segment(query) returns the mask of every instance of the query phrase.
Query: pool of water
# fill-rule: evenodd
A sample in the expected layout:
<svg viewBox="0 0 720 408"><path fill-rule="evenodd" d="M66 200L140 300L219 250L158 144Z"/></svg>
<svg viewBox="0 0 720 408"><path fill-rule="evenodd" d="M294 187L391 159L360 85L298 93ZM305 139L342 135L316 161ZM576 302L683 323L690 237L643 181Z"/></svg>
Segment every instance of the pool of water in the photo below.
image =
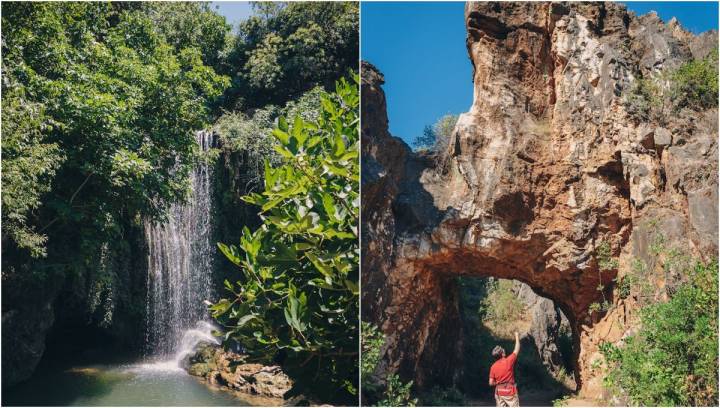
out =
<svg viewBox="0 0 720 408"><path fill-rule="evenodd" d="M3 389L2 398L2 406L22 406L155 406L250 406L248 402L228 392L212 389L195 377L191 376L172 362L167 363L110 364L87 365L59 368L42 367L27 381L7 390Z"/></svg>

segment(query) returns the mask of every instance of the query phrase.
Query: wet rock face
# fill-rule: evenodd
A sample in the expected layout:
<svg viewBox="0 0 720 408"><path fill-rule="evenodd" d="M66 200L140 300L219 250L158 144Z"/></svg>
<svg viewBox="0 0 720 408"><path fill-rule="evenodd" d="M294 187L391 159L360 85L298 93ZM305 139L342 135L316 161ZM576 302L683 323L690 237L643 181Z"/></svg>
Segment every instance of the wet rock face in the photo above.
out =
<svg viewBox="0 0 720 408"><path fill-rule="evenodd" d="M600 270L596 249L604 244L623 266L633 257L647 257L647 252L632 249L642 240L633 227L650 219L672 220L673 241L695 256L717 252L717 157L717 109L704 112L682 111L658 121L640 119L626 110L626 96L639 78L676 67L708 48L708 37L698 38L673 24L663 24L654 14L637 18L616 3L468 3L465 10L468 54L473 65L474 102L468 113L461 114L447 150L434 157L412 153L406 145L388 134L381 74L369 64L362 65L363 209L363 317L379 324L388 336L382 370L398 371L421 387L436 382L455 382L462 341L462 328L458 321L456 275L485 276L521 280L542 296L552 299L570 319L580 354L576 359L581 382L589 375L587 354L595 350L600 338L612 341L618 330L598 333L595 327L602 319L619 319L614 313L604 317L589 311L590 304L614 300L611 285L619 269Z"/></svg>

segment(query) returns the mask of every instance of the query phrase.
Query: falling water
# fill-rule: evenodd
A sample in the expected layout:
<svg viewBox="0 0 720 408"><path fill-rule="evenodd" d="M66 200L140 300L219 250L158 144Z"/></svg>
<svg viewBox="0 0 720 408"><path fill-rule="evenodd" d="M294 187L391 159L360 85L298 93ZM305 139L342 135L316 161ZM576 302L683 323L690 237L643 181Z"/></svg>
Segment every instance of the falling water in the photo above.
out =
<svg viewBox="0 0 720 408"><path fill-rule="evenodd" d="M148 256L148 281L146 351L148 355L170 362L178 360L188 353L196 343L202 340L212 340L210 324L203 322L209 318L204 301L212 298L212 262L215 252L212 240L212 225L211 221L212 199L211 195L212 167L206 164L198 164L191 175L192 197L187 203L171 205L168 220L162 224L146 220L144 226L149 249ZM195 136L203 151L210 149L214 142L213 133L200 130Z"/></svg>

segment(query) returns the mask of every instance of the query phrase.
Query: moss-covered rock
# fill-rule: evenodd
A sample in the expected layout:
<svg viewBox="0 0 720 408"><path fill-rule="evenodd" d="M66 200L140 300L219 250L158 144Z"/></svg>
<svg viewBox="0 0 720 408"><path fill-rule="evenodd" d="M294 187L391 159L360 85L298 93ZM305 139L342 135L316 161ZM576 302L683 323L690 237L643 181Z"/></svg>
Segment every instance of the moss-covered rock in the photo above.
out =
<svg viewBox="0 0 720 408"><path fill-rule="evenodd" d="M201 343L194 354L189 355L183 365L190 375L204 378L209 384L221 387L234 392L269 398L282 399L284 395L293 385L292 381L279 366L265 366L261 364L246 362L246 356L225 350L221 347L210 343Z"/></svg>

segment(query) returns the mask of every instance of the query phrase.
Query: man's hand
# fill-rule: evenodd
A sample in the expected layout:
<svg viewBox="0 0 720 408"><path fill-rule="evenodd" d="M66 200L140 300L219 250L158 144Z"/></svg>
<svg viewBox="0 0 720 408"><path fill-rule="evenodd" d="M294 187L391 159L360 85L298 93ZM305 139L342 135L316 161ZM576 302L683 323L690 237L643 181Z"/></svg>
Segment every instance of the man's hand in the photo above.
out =
<svg viewBox="0 0 720 408"><path fill-rule="evenodd" d="M519 334L516 330L514 333L515 337L515 345L513 353L515 353L517 356L521 348L520 347Z"/></svg>

